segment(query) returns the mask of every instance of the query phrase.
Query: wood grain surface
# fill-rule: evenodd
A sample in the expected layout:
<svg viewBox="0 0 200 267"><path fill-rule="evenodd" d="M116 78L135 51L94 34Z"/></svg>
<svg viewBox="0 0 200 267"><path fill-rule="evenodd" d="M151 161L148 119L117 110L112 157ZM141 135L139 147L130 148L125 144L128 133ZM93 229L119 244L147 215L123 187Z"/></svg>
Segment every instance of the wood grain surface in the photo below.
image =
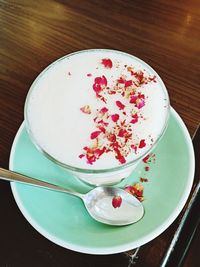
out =
<svg viewBox="0 0 200 267"><path fill-rule="evenodd" d="M200 121L200 60L200 45L199 41L200 31L200 3L196 0L169 1L165 0L133 0L101 0L75 0L71 1L35 0L27 0L9 1L0 0L0 166L8 169L9 154L13 139L23 119L24 100L31 84L38 74L55 59L74 51L90 48L110 48L125 51L142 59L152 66L159 74L165 83L170 95L171 104L183 119L192 137ZM103 256L86 255L67 250L57 246L44 238L31 227L18 210L12 196L9 185L4 182L0 182L0 210L1 214L0 227L0 267L33 266L72 266L76 267L111 266L128 266L128 259L122 254ZM157 267L172 237L178 223L178 218L164 233L143 247L139 253L139 258L135 266L148 267ZM183 266L188 267L197 267L200 260L199 252L200 242L200 230L198 230Z"/></svg>

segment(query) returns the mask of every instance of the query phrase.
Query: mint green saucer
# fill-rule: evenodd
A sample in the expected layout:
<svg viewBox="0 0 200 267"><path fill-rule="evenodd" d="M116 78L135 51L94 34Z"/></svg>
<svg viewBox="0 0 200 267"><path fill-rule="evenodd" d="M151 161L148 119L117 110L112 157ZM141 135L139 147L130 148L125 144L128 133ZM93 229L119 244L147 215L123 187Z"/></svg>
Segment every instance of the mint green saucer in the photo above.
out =
<svg viewBox="0 0 200 267"><path fill-rule="evenodd" d="M175 219L182 209L189 195L193 181L194 171L194 154L191 139L185 126L181 119L175 111L171 108L169 126L164 136L154 151L156 158L155 162L150 163L150 168L148 172L144 170L145 164L142 162L126 182L123 181L123 185L136 182L142 177L148 177L148 182L144 183L144 199L145 214L143 218L138 222L129 226L119 227L114 227L102 224L95 221L89 216L80 199L69 195L15 183L11 183L13 194L19 208L24 216L35 229L48 239L57 244L66 248L77 251L92 254L111 254L126 251L142 245L153 239L163 232ZM77 180L42 155L34 146L31 142L23 124L22 124L17 134L12 147L10 159L10 169L24 174L67 187L82 192L86 192L92 188Z"/></svg>

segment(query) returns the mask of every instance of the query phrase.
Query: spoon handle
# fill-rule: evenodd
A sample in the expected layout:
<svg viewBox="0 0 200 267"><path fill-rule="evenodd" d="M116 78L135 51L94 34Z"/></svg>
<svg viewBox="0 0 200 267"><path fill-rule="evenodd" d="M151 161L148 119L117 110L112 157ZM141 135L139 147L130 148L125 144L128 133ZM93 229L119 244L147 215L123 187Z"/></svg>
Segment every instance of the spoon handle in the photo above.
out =
<svg viewBox="0 0 200 267"><path fill-rule="evenodd" d="M19 182L21 183L30 185L43 188L61 192L70 194L81 198L82 200L84 196L84 195L80 193L72 191L68 189L62 188L64 187L59 186L46 182L33 178L8 170L1 168L0 169L0 179L2 180L14 182Z"/></svg>

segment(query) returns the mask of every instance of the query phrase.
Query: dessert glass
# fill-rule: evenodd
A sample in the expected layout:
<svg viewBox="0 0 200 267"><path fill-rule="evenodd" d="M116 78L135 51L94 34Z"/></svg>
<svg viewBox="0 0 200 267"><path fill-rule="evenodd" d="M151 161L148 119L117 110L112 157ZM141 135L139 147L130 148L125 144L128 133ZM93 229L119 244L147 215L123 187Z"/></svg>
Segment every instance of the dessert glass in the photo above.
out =
<svg viewBox="0 0 200 267"><path fill-rule="evenodd" d="M65 56L61 58L54 62L41 72L35 80L31 86L25 102L25 123L27 131L34 145L49 159L57 165L69 172L74 176L78 177L81 180L91 185L97 186L102 185L107 185L116 184L125 179L132 173L136 166L140 163L142 159L154 149L164 134L168 124L169 112L170 105L167 90L163 82L159 76L151 67L141 60L129 54L129 56L136 60L149 69L157 78L159 84L163 91L166 101L166 115L162 122L161 130L159 134L149 149L139 154L137 158L133 160L115 167L97 169L89 168L82 168L66 164L60 161L53 156L44 149L37 141L31 129L31 123L28 118L28 109L30 96L36 85L46 71L58 62L70 56L75 55L79 53L94 51L110 51L116 53L123 54L127 56L127 54L122 52L118 51L103 49L90 49L76 52Z"/></svg>

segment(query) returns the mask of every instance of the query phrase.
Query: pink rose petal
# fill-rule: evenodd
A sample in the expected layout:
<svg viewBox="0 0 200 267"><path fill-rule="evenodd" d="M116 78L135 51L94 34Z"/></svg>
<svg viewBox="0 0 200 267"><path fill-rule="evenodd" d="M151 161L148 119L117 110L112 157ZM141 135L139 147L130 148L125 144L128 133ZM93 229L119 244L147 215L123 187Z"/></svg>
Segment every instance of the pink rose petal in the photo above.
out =
<svg viewBox="0 0 200 267"><path fill-rule="evenodd" d="M139 110L140 109L143 107L144 107L145 103L144 99L142 99L138 98L136 101L136 106Z"/></svg>
<svg viewBox="0 0 200 267"><path fill-rule="evenodd" d="M112 116L111 114L111 118L113 122L117 122L119 119L119 115L117 114L113 114Z"/></svg>
<svg viewBox="0 0 200 267"><path fill-rule="evenodd" d="M102 59L101 63L103 64L105 68L112 68L113 64L111 60L112 59L107 58L103 58L105 59Z"/></svg>
<svg viewBox="0 0 200 267"><path fill-rule="evenodd" d="M120 102L122 101L116 101L116 104L120 110L123 110L125 107L125 105Z"/></svg>
<svg viewBox="0 0 200 267"><path fill-rule="evenodd" d="M101 133L101 131L95 131L91 133L90 138L93 139L97 138Z"/></svg>
<svg viewBox="0 0 200 267"><path fill-rule="evenodd" d="M105 114L104 113L108 112L108 109L105 107L101 108L102 109L98 112Z"/></svg>
<svg viewBox="0 0 200 267"><path fill-rule="evenodd" d="M128 87L132 85L133 84L132 80L127 80L129 81L125 81L125 87Z"/></svg>
<svg viewBox="0 0 200 267"><path fill-rule="evenodd" d="M130 98L130 101L128 102L135 104L138 97L134 95L133 94Z"/></svg>
<svg viewBox="0 0 200 267"><path fill-rule="evenodd" d="M121 206L122 200L121 196L114 196L112 200L112 206L115 208L119 208Z"/></svg>
<svg viewBox="0 0 200 267"><path fill-rule="evenodd" d="M139 148L142 148L146 146L145 140L143 139L141 139L139 144Z"/></svg>

